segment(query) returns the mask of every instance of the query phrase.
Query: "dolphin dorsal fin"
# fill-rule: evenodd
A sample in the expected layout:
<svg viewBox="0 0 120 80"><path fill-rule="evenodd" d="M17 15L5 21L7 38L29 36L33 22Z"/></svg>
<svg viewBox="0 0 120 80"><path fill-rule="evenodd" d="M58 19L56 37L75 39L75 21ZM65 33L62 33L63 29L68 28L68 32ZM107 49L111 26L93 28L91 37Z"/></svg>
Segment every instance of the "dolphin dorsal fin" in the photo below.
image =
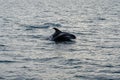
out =
<svg viewBox="0 0 120 80"><path fill-rule="evenodd" d="M63 31L58 30L60 29L54 28L52 29L54 29L56 33L61 33Z"/></svg>

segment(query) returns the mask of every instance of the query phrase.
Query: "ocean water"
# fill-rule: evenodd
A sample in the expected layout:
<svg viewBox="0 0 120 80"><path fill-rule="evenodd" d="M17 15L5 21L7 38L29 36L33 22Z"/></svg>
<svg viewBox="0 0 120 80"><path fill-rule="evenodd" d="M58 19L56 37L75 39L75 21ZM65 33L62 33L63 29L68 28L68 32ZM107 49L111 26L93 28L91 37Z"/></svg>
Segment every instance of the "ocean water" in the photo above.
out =
<svg viewBox="0 0 120 80"><path fill-rule="evenodd" d="M0 80L120 80L120 0L0 0ZM54 33L53 27L56 27L63 31L73 33L78 38L72 42L56 43L47 39L50 35Z"/></svg>

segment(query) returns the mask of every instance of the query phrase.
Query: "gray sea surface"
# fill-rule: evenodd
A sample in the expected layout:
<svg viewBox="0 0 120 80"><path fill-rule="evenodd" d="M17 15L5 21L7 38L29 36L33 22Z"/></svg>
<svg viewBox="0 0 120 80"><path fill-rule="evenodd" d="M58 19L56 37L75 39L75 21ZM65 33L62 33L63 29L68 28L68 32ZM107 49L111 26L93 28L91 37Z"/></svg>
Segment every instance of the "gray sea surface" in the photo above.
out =
<svg viewBox="0 0 120 80"><path fill-rule="evenodd" d="M0 80L120 80L120 0L0 0ZM63 31L72 33L72 34L76 35L77 39L72 42L68 42L56 43L47 39L51 35L54 33L53 27L58 28Z"/></svg>

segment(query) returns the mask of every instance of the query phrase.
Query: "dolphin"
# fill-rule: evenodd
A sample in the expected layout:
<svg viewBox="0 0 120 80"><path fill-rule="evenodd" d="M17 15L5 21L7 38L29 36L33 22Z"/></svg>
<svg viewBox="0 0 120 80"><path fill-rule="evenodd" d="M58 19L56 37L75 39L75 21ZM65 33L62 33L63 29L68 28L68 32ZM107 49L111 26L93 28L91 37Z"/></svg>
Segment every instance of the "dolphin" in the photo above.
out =
<svg viewBox="0 0 120 80"><path fill-rule="evenodd" d="M63 32L56 28L52 28L55 30L54 35L53 33L51 37L50 35L50 40L53 41L58 42L67 41L71 41L71 39L76 39L76 36L72 34L67 32Z"/></svg>

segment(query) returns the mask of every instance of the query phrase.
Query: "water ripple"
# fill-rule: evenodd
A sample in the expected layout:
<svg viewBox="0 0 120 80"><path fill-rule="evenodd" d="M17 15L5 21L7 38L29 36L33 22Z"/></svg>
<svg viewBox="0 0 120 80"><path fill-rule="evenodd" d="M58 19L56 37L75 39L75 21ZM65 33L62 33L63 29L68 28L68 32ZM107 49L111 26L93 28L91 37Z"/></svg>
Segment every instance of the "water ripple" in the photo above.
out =
<svg viewBox="0 0 120 80"><path fill-rule="evenodd" d="M41 25L22 25L26 27L26 31L27 30L40 29L45 29L51 27L61 27L63 25L56 23L45 23Z"/></svg>
<svg viewBox="0 0 120 80"><path fill-rule="evenodd" d="M7 46L2 44L0 44L0 51L6 51Z"/></svg>
<svg viewBox="0 0 120 80"><path fill-rule="evenodd" d="M19 61L15 61L7 60L0 60L0 63L14 63Z"/></svg>
<svg viewBox="0 0 120 80"><path fill-rule="evenodd" d="M117 73L115 74L120 74L120 70L101 70L98 72L109 73L115 73L113 74Z"/></svg>
<svg viewBox="0 0 120 80"><path fill-rule="evenodd" d="M5 79L6 78L0 77L1 80Z"/></svg>
<svg viewBox="0 0 120 80"><path fill-rule="evenodd" d="M78 75L73 76L76 78L83 79L90 79L88 76Z"/></svg>
<svg viewBox="0 0 120 80"><path fill-rule="evenodd" d="M66 60L65 60L63 64L66 65L76 65L83 64L81 63L83 62L78 59L68 59Z"/></svg>
<svg viewBox="0 0 120 80"><path fill-rule="evenodd" d="M52 57L50 58L35 58L37 59L27 58L26 58L22 60L29 61L34 61L37 62L35 61L40 62L45 62L55 60L61 59L63 57Z"/></svg>
<svg viewBox="0 0 120 80"><path fill-rule="evenodd" d="M104 48L109 49L114 48L112 49L116 48L120 48L120 46L95 46L98 48Z"/></svg>

